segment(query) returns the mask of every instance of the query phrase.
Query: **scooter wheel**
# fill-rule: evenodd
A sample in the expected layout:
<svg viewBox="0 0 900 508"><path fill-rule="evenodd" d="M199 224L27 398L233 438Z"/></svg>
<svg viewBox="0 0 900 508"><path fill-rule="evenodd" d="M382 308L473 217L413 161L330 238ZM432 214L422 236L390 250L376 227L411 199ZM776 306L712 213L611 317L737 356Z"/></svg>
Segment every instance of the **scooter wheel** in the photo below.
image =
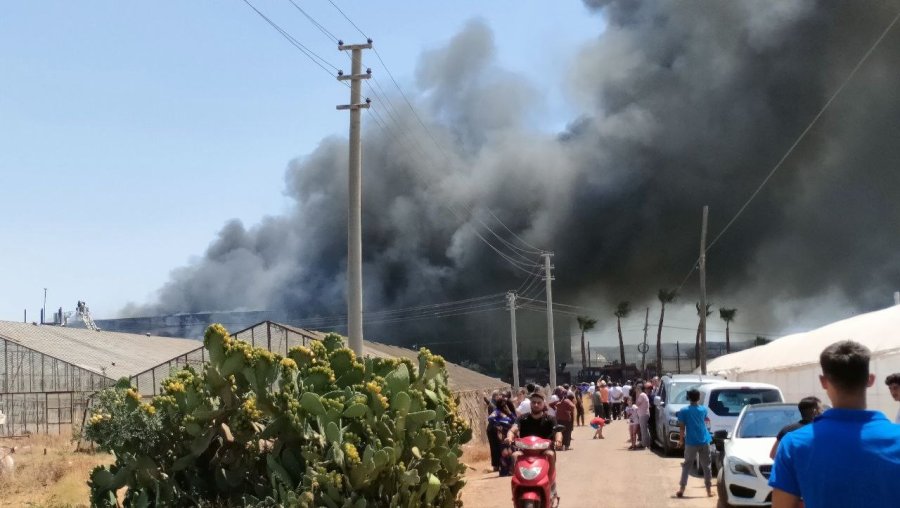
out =
<svg viewBox="0 0 900 508"><path fill-rule="evenodd" d="M518 504L517 508L540 508L539 502L538 501L530 500L523 500Z"/></svg>

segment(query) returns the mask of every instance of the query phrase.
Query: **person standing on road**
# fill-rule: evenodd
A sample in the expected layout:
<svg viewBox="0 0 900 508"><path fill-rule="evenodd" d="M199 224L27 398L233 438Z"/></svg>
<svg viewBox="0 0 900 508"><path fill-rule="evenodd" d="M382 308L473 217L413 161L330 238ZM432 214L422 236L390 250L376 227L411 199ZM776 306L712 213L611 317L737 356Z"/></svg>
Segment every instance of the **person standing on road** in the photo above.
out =
<svg viewBox="0 0 900 508"><path fill-rule="evenodd" d="M575 390L576 418L576 424L579 426L583 426L585 423L585 411L583 403L583 392L580 387L576 387Z"/></svg>
<svg viewBox="0 0 900 508"><path fill-rule="evenodd" d="M660 379L658 376L654 376L651 380L652 390L648 395L651 406L648 426L652 441L656 436L656 414L655 401L660 389Z"/></svg>
<svg viewBox="0 0 900 508"><path fill-rule="evenodd" d="M619 420L622 414L624 394L618 382L615 382L610 390L609 394L613 420Z"/></svg>
<svg viewBox="0 0 900 508"><path fill-rule="evenodd" d="M610 415L609 390L606 381L601 381L600 386L600 395L602 406L602 416L605 420L610 421Z"/></svg>
<svg viewBox="0 0 900 508"><path fill-rule="evenodd" d="M894 401L900 402L900 373L894 373L886 377L885 383L888 387L891 395ZM900 424L900 411L900 409L895 417L894 423Z"/></svg>
<svg viewBox="0 0 900 508"><path fill-rule="evenodd" d="M636 444L640 426L639 423L639 418L637 414L637 406L632 403L632 399L626 395L625 402L626 407L624 413L629 425L629 433L630 445L629 450L634 450L638 448Z"/></svg>
<svg viewBox="0 0 900 508"><path fill-rule="evenodd" d="M846 340L829 345L820 355L820 384L825 390L833 406L809 424L786 435L778 448L769 481L773 490L772 507L780 508L847 506L884 507L898 505L897 480L900 476L900 426L893 424L879 411L867 410L866 390L874 384L875 376L869 372L870 352L865 346L853 341Z"/></svg>
<svg viewBox="0 0 900 508"><path fill-rule="evenodd" d="M823 410L821 400L813 396L803 398L798 404L798 407L801 417L800 421L788 425L781 429L777 435L776 440L770 451L770 458L774 459L779 445L785 435L806 425L812 422L815 417L822 413Z"/></svg>
<svg viewBox="0 0 900 508"><path fill-rule="evenodd" d="M556 407L556 413L557 423L564 427L562 435L563 440L562 445L567 450L571 448L571 440L574 424L574 420L576 408L574 400L574 394L565 393L561 398Z"/></svg>
<svg viewBox="0 0 900 508"><path fill-rule="evenodd" d="M677 416L680 433L679 444L684 448L684 459L680 482L680 488L675 495L680 498L683 496L690 470L693 466L695 458L699 457L699 462L703 471L705 485L708 497L713 497L711 481L710 456L709 445L711 438L705 423L707 416L707 408L699 404L700 396L699 390L692 388L687 391L687 398L690 404L678 411Z"/></svg>
<svg viewBox="0 0 900 508"><path fill-rule="evenodd" d="M649 427L649 410L650 404L648 394L652 388L651 383L645 383L641 391L637 396L636 400L637 412L639 421L641 444L637 449L651 448L652 444L650 440Z"/></svg>
<svg viewBox="0 0 900 508"><path fill-rule="evenodd" d="M598 380L596 384L595 389L591 396L592 408L595 417L602 417L602 402L600 392L600 384L602 381Z"/></svg>

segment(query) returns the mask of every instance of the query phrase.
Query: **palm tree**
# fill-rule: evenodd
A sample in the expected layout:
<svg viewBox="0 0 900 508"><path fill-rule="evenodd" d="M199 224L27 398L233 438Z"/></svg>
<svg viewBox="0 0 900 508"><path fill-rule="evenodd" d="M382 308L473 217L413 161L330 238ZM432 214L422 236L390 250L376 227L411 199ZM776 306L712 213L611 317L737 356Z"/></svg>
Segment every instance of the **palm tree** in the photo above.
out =
<svg viewBox="0 0 900 508"><path fill-rule="evenodd" d="M677 290L660 289L658 293L658 298L661 303L661 311L659 321L656 345L656 370L657 375L662 375L662 362L661 339L661 334L663 325L665 309L665 304L673 302L677 295Z"/></svg>
<svg viewBox="0 0 900 508"><path fill-rule="evenodd" d="M695 343L695 367L700 367L700 342L701 328L702 320L698 324ZM713 313L710 309L712 304L708 303L707 302L705 312L707 317ZM695 305L697 312L699 318L701 315L700 305L698 301Z"/></svg>
<svg viewBox="0 0 900 508"><path fill-rule="evenodd" d="M587 366L586 360L585 337L585 332L593 329L597 322L597 320L586 316L577 316L578 325L581 331L581 361L583 371Z"/></svg>
<svg viewBox="0 0 900 508"><path fill-rule="evenodd" d="M621 319L627 316L630 312L630 302L624 301L618 304L614 313L617 318L617 325L620 353L620 358L622 369L622 379L624 380L626 377L625 350L621 326Z"/></svg>
<svg viewBox="0 0 900 508"><path fill-rule="evenodd" d="M730 353L730 322L734 320L736 315L737 309L719 308L720 318L726 322L726 353Z"/></svg>

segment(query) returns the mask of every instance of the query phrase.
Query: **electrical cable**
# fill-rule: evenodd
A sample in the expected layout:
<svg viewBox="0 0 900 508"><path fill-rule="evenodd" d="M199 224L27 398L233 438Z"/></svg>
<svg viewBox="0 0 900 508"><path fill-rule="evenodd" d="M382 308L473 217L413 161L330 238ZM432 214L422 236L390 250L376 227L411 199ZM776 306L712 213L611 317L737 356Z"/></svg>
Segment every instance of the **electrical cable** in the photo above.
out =
<svg viewBox="0 0 900 508"><path fill-rule="evenodd" d="M708 252L729 229L766 185L796 148L803 140L829 107L841 93L848 84L900 18L900 11L898 13L864 54L839 86L804 129L755 190L731 219L704 250ZM679 291L698 267L699 261L699 256L697 260L676 290Z"/></svg>
<svg viewBox="0 0 900 508"><path fill-rule="evenodd" d="M317 65L321 68L330 76L334 77L334 73L328 70L327 66L332 68L337 72L338 68L301 43L292 36L258 9L248 0L241 0L247 5L257 14L263 19L274 29L280 33L285 39Z"/></svg>

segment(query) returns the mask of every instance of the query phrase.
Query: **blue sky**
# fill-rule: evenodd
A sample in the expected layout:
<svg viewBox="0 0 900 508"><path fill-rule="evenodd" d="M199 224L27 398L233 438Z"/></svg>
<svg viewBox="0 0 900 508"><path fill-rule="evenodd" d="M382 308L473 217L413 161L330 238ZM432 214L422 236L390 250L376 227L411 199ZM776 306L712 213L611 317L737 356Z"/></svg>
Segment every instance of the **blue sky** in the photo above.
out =
<svg viewBox="0 0 900 508"><path fill-rule="evenodd" d="M333 106L347 101L347 90L300 54L239 0L126 2L116 1L21 1L5 2L0 25L0 227L4 241L0 269L0 320L20 320L26 307L31 320L37 320L45 286L48 290L47 308L73 310L76 300L88 301L96 317L111 317L127 302L146 302L168 278L169 272L201 254L225 221L236 217L251 225L264 216L282 214L291 204L283 194L283 172L289 160L309 153L324 136L347 133L347 117ZM494 32L499 64L527 76L542 96L533 116L547 130L557 130L577 115L569 76L579 48L602 31L602 20L589 14L580 2L456 2L335 1L371 37L402 86L412 90L415 65L422 51L441 46L470 19L483 18ZM257 0L253 3L305 44L334 64L347 68L347 59L286 0ZM326 0L294 0L333 33L351 43L362 38ZM384 73L371 55L372 71Z"/></svg>

